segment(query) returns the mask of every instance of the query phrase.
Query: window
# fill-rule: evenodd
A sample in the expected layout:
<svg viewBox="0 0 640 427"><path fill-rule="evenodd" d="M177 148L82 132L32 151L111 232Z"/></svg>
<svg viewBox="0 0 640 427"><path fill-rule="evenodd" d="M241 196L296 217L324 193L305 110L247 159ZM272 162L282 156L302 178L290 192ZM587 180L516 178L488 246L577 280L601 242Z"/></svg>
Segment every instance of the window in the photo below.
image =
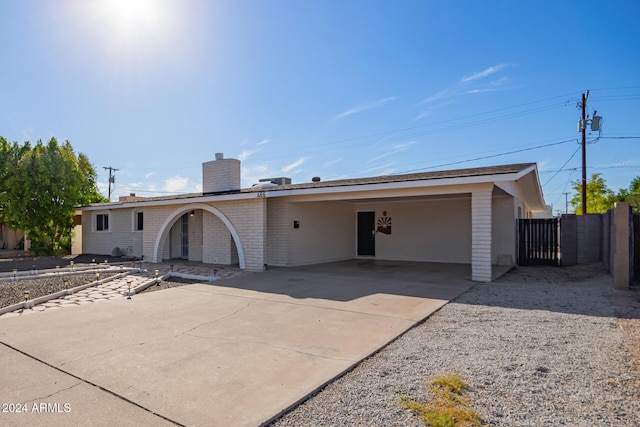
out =
<svg viewBox="0 0 640 427"><path fill-rule="evenodd" d="M138 231L142 231L143 229L143 212L141 211L139 211L135 213L135 230Z"/></svg>
<svg viewBox="0 0 640 427"><path fill-rule="evenodd" d="M109 229L109 215L107 214L97 214L96 217L96 231L108 231Z"/></svg>

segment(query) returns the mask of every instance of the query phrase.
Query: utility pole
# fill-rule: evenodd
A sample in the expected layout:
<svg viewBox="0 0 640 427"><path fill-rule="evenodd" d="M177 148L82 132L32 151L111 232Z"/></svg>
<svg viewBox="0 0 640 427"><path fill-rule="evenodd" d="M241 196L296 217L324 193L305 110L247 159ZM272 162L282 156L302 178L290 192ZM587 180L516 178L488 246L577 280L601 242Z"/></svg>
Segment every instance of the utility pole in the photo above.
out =
<svg viewBox="0 0 640 427"><path fill-rule="evenodd" d="M567 192L562 193L565 195L565 214L568 214L568 195L569 193Z"/></svg>
<svg viewBox="0 0 640 427"><path fill-rule="evenodd" d="M110 202L111 200L111 184L116 182L115 181L115 175L113 175L114 172L119 170L110 166L108 167L104 167L102 168L109 171L108 191L108 198Z"/></svg>
<svg viewBox="0 0 640 427"><path fill-rule="evenodd" d="M586 160L586 130L587 124L586 109L586 105L589 94L589 90L582 94L581 109L582 114L581 115L580 127L582 134L582 139L581 143L582 149L582 214L585 215L587 214L587 183Z"/></svg>

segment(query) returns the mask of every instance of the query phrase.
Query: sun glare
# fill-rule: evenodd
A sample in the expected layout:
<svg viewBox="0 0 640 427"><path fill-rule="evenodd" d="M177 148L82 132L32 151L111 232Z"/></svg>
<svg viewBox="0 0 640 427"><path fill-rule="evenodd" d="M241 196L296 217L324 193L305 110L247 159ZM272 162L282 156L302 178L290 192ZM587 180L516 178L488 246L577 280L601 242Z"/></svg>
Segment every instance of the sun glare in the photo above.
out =
<svg viewBox="0 0 640 427"><path fill-rule="evenodd" d="M162 9L164 5L166 8L166 2L155 0L103 0L100 4L98 12L111 28L115 36L126 39L137 38L162 32L166 29L166 17L167 11Z"/></svg>

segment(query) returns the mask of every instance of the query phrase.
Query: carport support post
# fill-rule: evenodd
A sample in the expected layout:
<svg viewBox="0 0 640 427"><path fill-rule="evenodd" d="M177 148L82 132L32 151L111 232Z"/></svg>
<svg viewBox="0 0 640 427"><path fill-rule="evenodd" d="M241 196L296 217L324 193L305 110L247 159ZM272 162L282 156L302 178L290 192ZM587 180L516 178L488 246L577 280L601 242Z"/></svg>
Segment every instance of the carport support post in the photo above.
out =
<svg viewBox="0 0 640 427"><path fill-rule="evenodd" d="M492 278L492 267L491 263L492 251L492 188L472 192L471 210L472 230L472 281L490 282Z"/></svg>

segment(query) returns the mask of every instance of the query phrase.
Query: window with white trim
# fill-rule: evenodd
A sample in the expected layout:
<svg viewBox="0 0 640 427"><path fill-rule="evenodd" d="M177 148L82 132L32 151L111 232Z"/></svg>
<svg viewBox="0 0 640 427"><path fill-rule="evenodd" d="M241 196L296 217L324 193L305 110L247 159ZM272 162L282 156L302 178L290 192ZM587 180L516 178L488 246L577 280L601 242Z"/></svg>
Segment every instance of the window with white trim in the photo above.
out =
<svg viewBox="0 0 640 427"><path fill-rule="evenodd" d="M109 231L109 214L107 213L100 213L95 215L95 231Z"/></svg>
<svg viewBox="0 0 640 427"><path fill-rule="evenodd" d="M143 211L137 211L135 212L134 213L134 231L143 231L143 220L144 218Z"/></svg>

